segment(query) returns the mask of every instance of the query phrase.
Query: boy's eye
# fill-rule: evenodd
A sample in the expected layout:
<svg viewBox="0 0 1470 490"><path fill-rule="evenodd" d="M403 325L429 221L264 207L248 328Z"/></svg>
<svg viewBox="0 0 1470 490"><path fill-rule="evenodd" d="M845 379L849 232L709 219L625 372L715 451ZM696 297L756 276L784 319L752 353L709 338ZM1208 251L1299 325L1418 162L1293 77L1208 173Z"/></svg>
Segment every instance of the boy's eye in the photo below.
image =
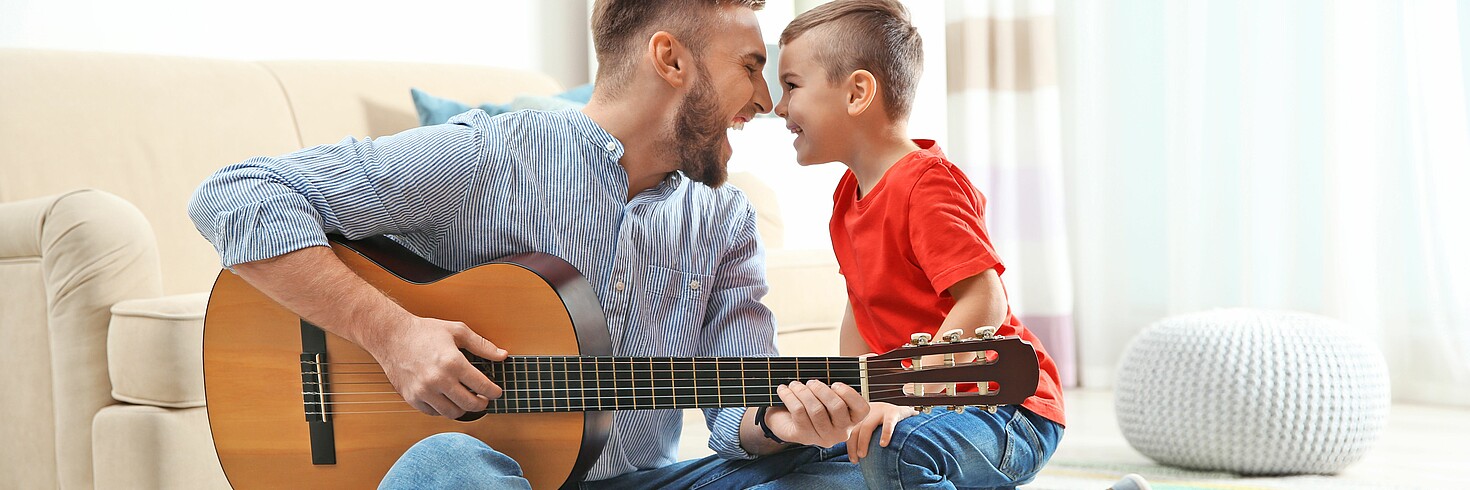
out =
<svg viewBox="0 0 1470 490"><path fill-rule="evenodd" d="M797 88L796 84L791 83L787 82L789 83L785 83L787 90L793 90Z"/></svg>

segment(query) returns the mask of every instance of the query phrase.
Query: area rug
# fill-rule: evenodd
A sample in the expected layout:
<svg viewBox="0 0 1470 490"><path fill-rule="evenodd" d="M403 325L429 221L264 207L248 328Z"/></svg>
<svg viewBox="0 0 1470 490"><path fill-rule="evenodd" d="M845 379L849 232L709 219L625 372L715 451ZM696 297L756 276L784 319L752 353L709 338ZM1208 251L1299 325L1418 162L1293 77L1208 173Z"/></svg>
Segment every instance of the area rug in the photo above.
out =
<svg viewBox="0 0 1470 490"><path fill-rule="evenodd" d="M1019 487L1025 490L1104 490L1127 473L1135 473L1147 478L1153 490L1190 490L1199 489L1222 490L1277 490L1286 489L1316 490L1320 489L1347 490L1378 490L1427 488L1348 476L1329 476L1243 477L1228 473L1192 471L1153 464L1131 464L1066 462L1053 460L1032 483Z"/></svg>

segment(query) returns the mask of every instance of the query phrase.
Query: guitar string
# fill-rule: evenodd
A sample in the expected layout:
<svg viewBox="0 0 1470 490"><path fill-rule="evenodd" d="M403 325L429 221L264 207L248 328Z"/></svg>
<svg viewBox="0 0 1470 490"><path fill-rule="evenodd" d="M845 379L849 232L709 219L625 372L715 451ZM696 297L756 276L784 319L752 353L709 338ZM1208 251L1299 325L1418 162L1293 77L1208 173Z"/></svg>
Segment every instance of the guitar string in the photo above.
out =
<svg viewBox="0 0 1470 490"><path fill-rule="evenodd" d="M979 404L984 402L976 397L992 398L1000 394L997 389L984 394L970 393L947 395L932 395L924 397L916 397L907 392L896 389L889 389L873 393L877 398L869 401L891 400L896 402L911 401L923 401L936 406L953 406ZM535 412L536 413L559 412L572 412L594 410L608 410L604 404L583 403L577 407L572 407L573 401L586 400L566 397L543 397L529 399L507 400L507 402L544 402L548 400L566 402L565 406L553 405L549 407L543 404L535 407L487 407L486 414ZM359 411L307 411L306 415L326 415L391 413L419 413L419 410L377 411ZM755 406L762 405L760 397L764 397L765 405L775 406L781 402L778 394L762 394L748 395L758 397L751 405ZM670 407L658 404L657 395L651 403L645 405L636 401L629 405L623 405L620 409L657 409ZM407 404L402 399L393 400L350 402L329 402L315 405L360 404ZM684 408L714 408L707 405L700 405L700 400L696 397L694 406ZM707 398L720 396L716 395L698 395ZM727 407L741 407L738 403ZM962 404L954 403L961 401L966 402Z"/></svg>
<svg viewBox="0 0 1470 490"><path fill-rule="evenodd" d="M541 393L563 391L569 392L576 391L580 392L628 390L681 390L718 389L710 386L693 386L683 387L656 386L652 387L601 387L518 389L503 390L503 393ZM331 396L348 395L396 395L399 393L390 391L376 392L320 392L302 391L301 395L327 395ZM640 396L635 393L627 396L614 394L606 398L671 397L676 396L693 396L710 397L727 396L719 393L684 395L676 393L668 395L652 395ZM526 401L560 399L571 399L571 397L538 397L522 398L506 398L515 401ZM754 388L765 388L772 385L745 385L723 387L723 389L735 389L746 390ZM869 387L899 386L906 387L915 383L870 383ZM956 383L969 383L988 382L987 381L965 381ZM945 382L923 384L948 384ZM747 394L751 396L760 396L760 394ZM390 384L385 381L377 384Z"/></svg>

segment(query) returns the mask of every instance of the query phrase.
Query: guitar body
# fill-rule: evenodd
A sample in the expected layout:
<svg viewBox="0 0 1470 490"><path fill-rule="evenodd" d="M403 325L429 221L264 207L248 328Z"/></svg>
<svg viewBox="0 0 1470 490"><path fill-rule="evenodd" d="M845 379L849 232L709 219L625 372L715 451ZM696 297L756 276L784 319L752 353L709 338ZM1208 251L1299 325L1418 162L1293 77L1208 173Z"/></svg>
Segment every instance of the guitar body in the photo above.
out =
<svg viewBox="0 0 1470 490"><path fill-rule="evenodd" d="M208 304L204 337L205 389L209 422L219 459L234 488L374 488L392 465L413 443L439 432L462 432L473 436L517 460L534 488L556 488L579 481L601 452L611 422L611 412L490 414L471 422L459 422L414 412L395 394L350 394L394 392L383 374L369 353L330 333L325 334L326 359L333 367L327 381L332 402L359 400L398 400L395 404L331 405L331 464L314 464L323 451L321 440L314 443L308 421L308 403L303 401L303 321L227 270L218 277ZM610 355L608 335L599 304L586 281L568 264L545 254L522 254L453 275L409 254L390 252L398 246L382 238L367 242L333 242L333 250L354 272L417 315L464 322L475 331L516 355ZM372 410L397 413L339 413Z"/></svg>

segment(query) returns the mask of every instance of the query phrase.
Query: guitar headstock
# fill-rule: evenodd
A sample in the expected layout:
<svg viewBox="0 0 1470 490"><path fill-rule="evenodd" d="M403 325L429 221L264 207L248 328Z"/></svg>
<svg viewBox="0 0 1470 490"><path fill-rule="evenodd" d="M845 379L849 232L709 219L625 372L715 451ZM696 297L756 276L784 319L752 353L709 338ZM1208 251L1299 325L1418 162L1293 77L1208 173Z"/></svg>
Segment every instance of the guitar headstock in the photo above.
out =
<svg viewBox="0 0 1470 490"><path fill-rule="evenodd" d="M870 402L884 402L915 407L927 411L937 407L948 407L960 412L965 406L979 406L993 411L997 405L1018 404L1034 394L1039 382L1039 367L1035 349L1029 342L1013 336L995 337L995 327L976 328L975 337L966 338L959 329L945 332L938 341L933 341L928 334L914 334L910 343L885 353L864 358L865 365L864 390ZM974 383L978 388L977 392L956 393L956 389L967 383ZM926 385L940 384L945 388L942 393L926 393Z"/></svg>

